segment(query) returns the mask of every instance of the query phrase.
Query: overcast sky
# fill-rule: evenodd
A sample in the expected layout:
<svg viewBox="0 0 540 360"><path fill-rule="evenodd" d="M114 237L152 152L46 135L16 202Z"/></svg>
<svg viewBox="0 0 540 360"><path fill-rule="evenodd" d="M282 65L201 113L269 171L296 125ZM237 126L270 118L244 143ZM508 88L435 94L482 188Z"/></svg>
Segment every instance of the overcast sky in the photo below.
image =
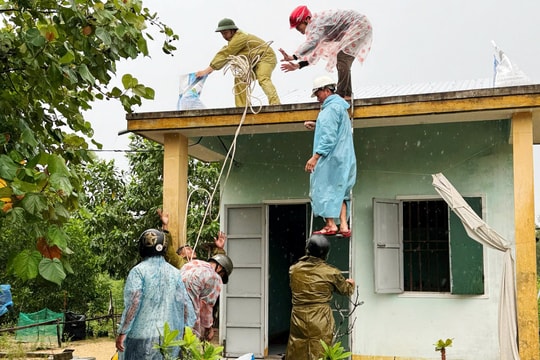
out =
<svg viewBox="0 0 540 360"><path fill-rule="evenodd" d="M130 73L157 92L155 101L146 101L135 112L176 110L180 75L203 69L225 42L219 33L214 32L219 20L225 17L232 18L239 28L270 42L280 61L281 57L278 50L281 46L291 54L306 37L294 30L289 30L288 15L298 5L306 5L314 12L331 8L354 9L368 16L373 26L373 39L372 50L363 66L356 62L353 66L353 91L364 86L403 85L486 79L493 78L493 40L520 69L535 83L540 83L540 1L536 0L453 0L449 1L427 0L371 0L309 1L297 3L286 0L258 1L237 0L225 2L205 0L189 1L171 0L146 1L145 6L158 13L161 20L171 26L180 37L175 56L166 56L160 50L161 38L156 33L154 42L150 44L151 58L121 63L117 74ZM95 139L108 150L127 149L127 135L117 135L127 127L124 110L117 102L99 102L86 115L95 130ZM283 103L314 101L308 92L315 77L325 73L325 61L292 73L284 73L277 67L273 74L273 80ZM217 71L208 76L200 99L207 108L234 107L231 74ZM99 156L107 159L114 158L120 167L126 166L121 153L101 152ZM536 215L540 212L540 176L536 176L535 185ZM535 145L535 170L540 172L540 149ZM255 92L266 104L266 99L259 89Z"/></svg>

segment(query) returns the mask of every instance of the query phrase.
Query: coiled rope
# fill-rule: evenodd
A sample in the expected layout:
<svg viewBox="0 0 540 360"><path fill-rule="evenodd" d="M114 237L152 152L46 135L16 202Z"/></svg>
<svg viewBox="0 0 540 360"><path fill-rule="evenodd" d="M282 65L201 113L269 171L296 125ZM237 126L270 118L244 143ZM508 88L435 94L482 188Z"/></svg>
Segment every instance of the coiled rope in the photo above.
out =
<svg viewBox="0 0 540 360"><path fill-rule="evenodd" d="M228 63L224 68L224 72L230 71L236 79L236 84L244 85L242 91L246 91L246 104L241 118L235 132L233 140L226 155L217 180L211 195L206 189L195 189L189 194L186 206L185 219L184 223L187 224L187 212L189 208L189 200L195 191L204 191L209 193L210 198L207 204L196 239L193 249L195 251L198 245L202 231L204 225L207 217L210 213L215 195L226 167L227 169L226 175L223 184L224 189L228 180L235 156L237 139L243 124L244 124L248 108L250 109L253 114L257 114L262 108L262 101L258 98L253 96L253 91L255 87L256 76L254 70L261 58L261 55L253 55L263 47L267 52L270 47L271 42L267 42L250 50L247 55L230 55ZM258 104L256 110L253 105L253 100L258 100ZM233 86L233 93L237 96L237 86ZM223 191L220 194L220 204L223 195ZM219 219L219 214L215 219Z"/></svg>

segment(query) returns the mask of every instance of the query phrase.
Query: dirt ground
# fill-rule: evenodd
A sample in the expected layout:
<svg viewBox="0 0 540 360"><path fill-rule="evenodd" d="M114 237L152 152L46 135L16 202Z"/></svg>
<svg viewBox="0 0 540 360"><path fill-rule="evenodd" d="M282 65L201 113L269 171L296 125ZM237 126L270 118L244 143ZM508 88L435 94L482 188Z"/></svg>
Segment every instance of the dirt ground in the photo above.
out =
<svg viewBox="0 0 540 360"><path fill-rule="evenodd" d="M22 343L18 345L11 345L8 354L1 354L5 357L15 359L52 359L54 355L59 354L67 350L73 350L72 354L73 359L98 360L110 360L116 351L115 346L115 342L113 338L102 337L104 338L91 339L62 343L61 347L51 345L43 346L36 350L35 345ZM2 353L5 351L0 351Z"/></svg>
<svg viewBox="0 0 540 360"><path fill-rule="evenodd" d="M74 349L73 356L75 358L95 358L95 360L110 360L116 351L115 344L115 340L111 338L100 338L94 339L76 341L64 344L64 349Z"/></svg>
<svg viewBox="0 0 540 360"><path fill-rule="evenodd" d="M95 338L84 340L74 341L70 341L62 344L61 348L51 346L51 348L31 351L24 359L38 359L42 360L47 358L52 359L52 354L59 354L68 349L73 350L72 354L74 360L80 359L81 360L110 360L116 351L114 338L104 337ZM217 340L219 336L216 330L214 343L217 344ZM37 356L30 356L33 352ZM15 360L18 357L14 357Z"/></svg>

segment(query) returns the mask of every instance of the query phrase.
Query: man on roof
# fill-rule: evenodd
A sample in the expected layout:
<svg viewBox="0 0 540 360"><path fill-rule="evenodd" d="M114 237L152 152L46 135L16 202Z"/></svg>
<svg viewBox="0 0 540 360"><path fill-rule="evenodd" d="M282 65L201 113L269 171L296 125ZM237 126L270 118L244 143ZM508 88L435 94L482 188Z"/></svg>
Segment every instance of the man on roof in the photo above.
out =
<svg viewBox="0 0 540 360"><path fill-rule="evenodd" d="M252 34L242 31L237 27L232 19L224 18L219 22L215 31L220 32L222 36L228 43L218 51L207 68L196 72L196 77L202 77L211 73L215 70L220 70L231 61L230 56L246 56L249 61L252 62L252 70L259 84L266 96L270 105L277 105L281 103L274 85L271 79L271 75L277 64L277 59L274 51L267 42ZM247 95L249 83L238 74L234 74L235 76L234 90L235 98L235 105L238 107L245 107L247 103Z"/></svg>

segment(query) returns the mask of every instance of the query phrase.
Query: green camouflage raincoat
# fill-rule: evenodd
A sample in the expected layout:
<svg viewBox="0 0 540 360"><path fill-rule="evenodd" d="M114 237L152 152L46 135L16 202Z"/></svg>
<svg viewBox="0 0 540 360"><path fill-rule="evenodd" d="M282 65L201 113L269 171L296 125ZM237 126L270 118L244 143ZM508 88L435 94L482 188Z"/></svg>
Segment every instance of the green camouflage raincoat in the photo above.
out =
<svg viewBox="0 0 540 360"><path fill-rule="evenodd" d="M318 258L310 256L304 256L295 264L291 266L289 270L292 295L292 309L290 325L290 331L285 360L317 360L323 356L323 349L319 342L322 338L326 343L331 344L334 327L334 320L330 304L334 292L348 296L352 295L355 287L346 281L339 269Z"/></svg>
<svg viewBox="0 0 540 360"><path fill-rule="evenodd" d="M271 79L271 75L277 64L277 57L270 45L255 35L247 33L241 30L237 30L231 40L215 56L210 63L210 67L215 70L220 70L231 60L228 56L245 56L251 61L256 58L260 58L253 69L255 76L261 88L267 97L270 105L275 105L280 104L280 100L274 85ZM247 98L245 78L235 77L235 103L237 107L242 107L246 105Z"/></svg>

